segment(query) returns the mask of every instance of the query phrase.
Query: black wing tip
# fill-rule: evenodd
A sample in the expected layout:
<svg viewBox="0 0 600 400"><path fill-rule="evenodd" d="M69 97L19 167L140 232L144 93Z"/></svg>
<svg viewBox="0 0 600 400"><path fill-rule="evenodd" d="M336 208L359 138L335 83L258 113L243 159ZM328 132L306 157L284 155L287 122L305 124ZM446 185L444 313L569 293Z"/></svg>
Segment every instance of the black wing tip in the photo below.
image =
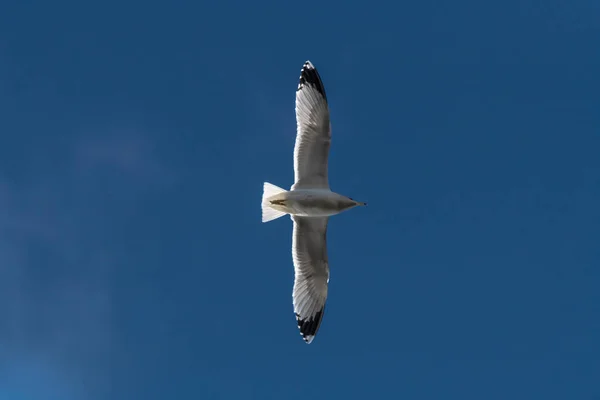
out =
<svg viewBox="0 0 600 400"><path fill-rule="evenodd" d="M309 344L313 341L316 334L319 329L323 316L324 312L324 308L319 311L313 316L308 318L301 319L300 315L296 313L296 317L301 336L302 336L304 341Z"/></svg>
<svg viewBox="0 0 600 400"><path fill-rule="evenodd" d="M317 70L311 62L308 59L304 64L302 68L299 80L297 91L301 90L304 86L308 85L313 86L326 100L326 95L323 83Z"/></svg>

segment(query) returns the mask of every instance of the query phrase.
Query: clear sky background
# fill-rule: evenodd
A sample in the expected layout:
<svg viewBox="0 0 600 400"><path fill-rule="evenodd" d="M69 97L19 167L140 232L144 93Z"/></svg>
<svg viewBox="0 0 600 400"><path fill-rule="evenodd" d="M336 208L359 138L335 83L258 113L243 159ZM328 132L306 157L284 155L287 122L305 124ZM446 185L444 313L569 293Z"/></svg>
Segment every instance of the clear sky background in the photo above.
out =
<svg viewBox="0 0 600 400"><path fill-rule="evenodd" d="M555 400L600 398L600 8L597 0L418 1L406 2L293 2L19 1L0 2L0 400L262 399L366 399ZM331 281L326 313L315 342L306 346L298 333L292 306L291 221L287 217L262 225L260 201L264 180L288 188L293 182L292 155L295 136L294 98L300 69L308 58L319 69L330 101L333 140L330 157L331 189L370 204L331 218L328 234Z"/></svg>

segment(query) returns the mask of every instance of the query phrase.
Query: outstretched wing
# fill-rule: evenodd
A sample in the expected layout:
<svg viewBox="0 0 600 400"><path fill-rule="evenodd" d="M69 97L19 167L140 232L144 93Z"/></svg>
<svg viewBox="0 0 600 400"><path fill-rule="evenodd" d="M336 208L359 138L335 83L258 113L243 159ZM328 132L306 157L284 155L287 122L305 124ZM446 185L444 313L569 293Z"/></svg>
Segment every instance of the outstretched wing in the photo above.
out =
<svg viewBox="0 0 600 400"><path fill-rule="evenodd" d="M329 111L324 86L317 71L311 62L307 60L302 69L296 94L296 108L297 132L294 155L295 182L291 189L306 188L329 188L328 179L328 158L331 139L331 133Z"/></svg>
<svg viewBox="0 0 600 400"><path fill-rule="evenodd" d="M305 217L291 216L294 222L292 251L295 271L295 279L293 293L293 303L300 333L305 341L310 344L318 331L323 315L328 289L329 271L326 242L326 236L328 217Z"/></svg>

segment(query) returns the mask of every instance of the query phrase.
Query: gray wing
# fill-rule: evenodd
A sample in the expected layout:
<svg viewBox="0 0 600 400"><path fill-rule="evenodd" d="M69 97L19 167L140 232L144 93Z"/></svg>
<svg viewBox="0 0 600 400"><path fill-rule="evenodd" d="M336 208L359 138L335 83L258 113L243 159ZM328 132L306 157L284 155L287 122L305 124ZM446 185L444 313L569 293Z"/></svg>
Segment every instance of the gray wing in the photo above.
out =
<svg viewBox="0 0 600 400"><path fill-rule="evenodd" d="M296 108L297 132L294 155L295 182L291 189L304 188L329 188L328 179L328 158L331 139L331 133L329 112L325 90L323 84L317 71L310 61L306 61L302 69L296 94Z"/></svg>
<svg viewBox="0 0 600 400"><path fill-rule="evenodd" d="M292 216L294 224L293 231L293 243L292 250L295 272L295 279L293 293L293 304L300 333L305 341L310 344L318 331L323 315L328 289L329 271L326 242L326 236L328 217L304 217Z"/></svg>

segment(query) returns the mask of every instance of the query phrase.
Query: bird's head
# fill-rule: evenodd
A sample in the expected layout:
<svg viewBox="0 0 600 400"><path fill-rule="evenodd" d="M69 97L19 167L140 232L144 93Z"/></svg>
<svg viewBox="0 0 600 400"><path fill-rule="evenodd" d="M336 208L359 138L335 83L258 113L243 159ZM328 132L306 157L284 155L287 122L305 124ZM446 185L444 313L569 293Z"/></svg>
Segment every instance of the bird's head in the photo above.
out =
<svg viewBox="0 0 600 400"><path fill-rule="evenodd" d="M365 202L361 202L353 200L355 199L349 198L348 198L353 204L353 206L367 206L367 203Z"/></svg>

